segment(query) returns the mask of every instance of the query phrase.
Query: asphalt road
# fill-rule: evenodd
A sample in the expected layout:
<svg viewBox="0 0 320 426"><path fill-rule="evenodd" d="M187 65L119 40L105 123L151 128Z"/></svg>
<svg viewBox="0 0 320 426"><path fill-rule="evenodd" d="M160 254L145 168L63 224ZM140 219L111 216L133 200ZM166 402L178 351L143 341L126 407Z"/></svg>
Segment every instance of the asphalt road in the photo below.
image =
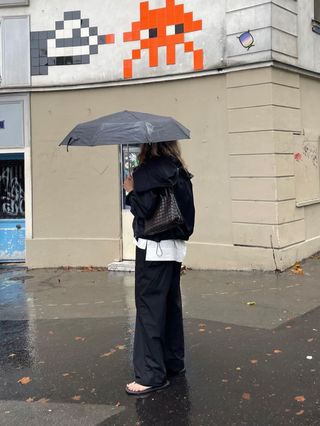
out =
<svg viewBox="0 0 320 426"><path fill-rule="evenodd" d="M188 271L182 277L186 348L187 376L174 379L169 389L141 398L127 396L124 390L125 384L133 379L131 366L134 320L134 274L102 271L49 269L28 271L22 268L9 269L2 265L0 272L0 426L45 426L164 425L185 426L189 425L254 426L320 425L320 388L319 384L320 356L320 257L315 256L302 264L305 275L298 275L289 270L280 274L256 272Z"/></svg>

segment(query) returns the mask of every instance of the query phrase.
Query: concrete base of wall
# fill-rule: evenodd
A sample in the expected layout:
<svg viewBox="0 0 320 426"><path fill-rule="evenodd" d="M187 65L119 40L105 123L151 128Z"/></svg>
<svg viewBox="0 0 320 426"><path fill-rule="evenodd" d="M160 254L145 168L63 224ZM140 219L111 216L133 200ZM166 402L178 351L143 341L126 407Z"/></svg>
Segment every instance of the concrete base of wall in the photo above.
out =
<svg viewBox="0 0 320 426"><path fill-rule="evenodd" d="M320 251L320 236L283 249L277 249L263 248L236 246L225 244L213 244L192 242L188 243L187 255L184 264L188 267L199 270L255 270L272 271L276 269L283 271L291 266L296 262L304 259ZM69 266L73 267L86 266L105 267L110 263L120 261L121 245L121 239L34 239L26 241L26 250L27 254L26 263L28 268L39 268Z"/></svg>
<svg viewBox="0 0 320 426"><path fill-rule="evenodd" d="M45 238L41 239L26 239L26 261L28 268L37 268L54 267L69 266L71 267L86 266L106 267L111 262L120 260L119 255L121 252L121 239L72 239L56 238L52 239Z"/></svg>
<svg viewBox="0 0 320 426"><path fill-rule="evenodd" d="M213 244L189 242L185 264L189 268L203 270L207 269L224 270L255 270L272 271L277 269L282 271L290 267L296 262L304 259L319 251L320 251L320 236L283 249L276 249L253 247L236 246L225 244Z"/></svg>

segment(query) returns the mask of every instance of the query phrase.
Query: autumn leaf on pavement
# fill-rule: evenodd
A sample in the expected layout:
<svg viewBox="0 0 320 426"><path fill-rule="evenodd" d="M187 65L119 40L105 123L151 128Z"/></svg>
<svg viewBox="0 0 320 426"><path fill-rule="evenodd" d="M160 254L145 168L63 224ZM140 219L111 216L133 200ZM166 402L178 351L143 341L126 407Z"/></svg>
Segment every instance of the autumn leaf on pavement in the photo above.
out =
<svg viewBox="0 0 320 426"><path fill-rule="evenodd" d="M51 400L47 398L40 398L40 399L35 402L46 404L44 403L47 403Z"/></svg>
<svg viewBox="0 0 320 426"><path fill-rule="evenodd" d="M296 396L294 399L298 402L304 402L305 401L305 397L302 395L298 395L300 396Z"/></svg>
<svg viewBox="0 0 320 426"><path fill-rule="evenodd" d="M71 398L71 399L75 401L80 401L81 397L80 395L76 395Z"/></svg>
<svg viewBox="0 0 320 426"><path fill-rule="evenodd" d="M116 352L116 350L112 348L111 347L110 351L99 356L102 357L107 357L111 355Z"/></svg>
<svg viewBox="0 0 320 426"><path fill-rule="evenodd" d="M304 275L304 271L300 263L298 262L296 262L292 268L291 271L295 274L300 275Z"/></svg>
<svg viewBox="0 0 320 426"><path fill-rule="evenodd" d="M250 393L246 393L246 392L242 394L242 398L245 400L250 400L251 398L251 397Z"/></svg>
<svg viewBox="0 0 320 426"><path fill-rule="evenodd" d="M20 379L19 378L18 383L19 383L23 385L25 385L31 382L33 380L29 377L24 377Z"/></svg>
<svg viewBox="0 0 320 426"><path fill-rule="evenodd" d="M96 269L95 268L91 266L89 266L82 268L81 271L84 272L92 272Z"/></svg>

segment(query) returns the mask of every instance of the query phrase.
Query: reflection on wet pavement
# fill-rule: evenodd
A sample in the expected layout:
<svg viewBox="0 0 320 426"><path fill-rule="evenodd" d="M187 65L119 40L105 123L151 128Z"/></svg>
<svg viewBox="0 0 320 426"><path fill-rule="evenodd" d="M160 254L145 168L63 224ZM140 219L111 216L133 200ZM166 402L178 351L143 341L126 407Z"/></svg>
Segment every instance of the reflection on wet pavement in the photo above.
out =
<svg viewBox="0 0 320 426"><path fill-rule="evenodd" d="M187 376L173 379L171 387L165 391L139 398L127 396L124 391L125 384L132 379L132 351L134 320L134 276L128 273L84 272L77 270L46 270L0 269L0 425L109 425L273 425L318 425L320 416L319 385L319 350L320 316L318 279L320 266L311 260L305 265L306 275L298 278L289 272L281 274L188 271L183 277ZM24 377L30 378L29 383L24 385L17 382Z"/></svg>

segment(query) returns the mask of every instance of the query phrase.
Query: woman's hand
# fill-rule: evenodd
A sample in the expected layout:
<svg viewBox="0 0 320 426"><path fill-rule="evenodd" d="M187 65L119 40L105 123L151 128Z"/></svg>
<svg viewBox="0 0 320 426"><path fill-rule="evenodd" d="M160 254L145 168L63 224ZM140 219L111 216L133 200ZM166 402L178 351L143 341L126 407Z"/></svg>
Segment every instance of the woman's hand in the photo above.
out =
<svg viewBox="0 0 320 426"><path fill-rule="evenodd" d="M128 193L132 192L134 188L133 179L131 175L129 175L125 180L123 184L123 186L126 192Z"/></svg>

